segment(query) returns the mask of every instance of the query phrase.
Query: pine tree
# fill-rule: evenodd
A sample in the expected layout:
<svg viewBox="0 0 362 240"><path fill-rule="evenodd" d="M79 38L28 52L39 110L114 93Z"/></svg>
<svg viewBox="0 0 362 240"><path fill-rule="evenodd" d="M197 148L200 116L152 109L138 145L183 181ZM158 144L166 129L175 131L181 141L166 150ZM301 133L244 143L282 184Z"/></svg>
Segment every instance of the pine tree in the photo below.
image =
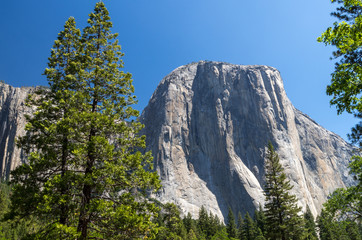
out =
<svg viewBox="0 0 362 240"><path fill-rule="evenodd" d="M333 222L332 217L330 217L322 208L322 210L321 214L317 217L317 221L319 232L319 238L322 240L330 240L335 239L332 226L333 225L332 222Z"/></svg>
<svg viewBox="0 0 362 240"><path fill-rule="evenodd" d="M116 39L117 34L111 34L112 23L104 3L100 2L95 5L94 12L89 15L88 24L80 37L80 31L75 28L75 21L71 18L66 22L65 27L55 42L45 74L51 88L39 91L39 95L30 97L28 103L36 108L35 115L28 117L27 135L19 141L21 146L29 155L28 162L22 165L12 173L14 192L12 196L12 215L22 217L34 215L44 223L44 227L35 237L43 239L89 239L93 238L104 239L126 239L151 236L156 228L151 220L152 215L157 214L157 209L153 203L147 199L149 192L160 187L157 173L152 172L152 153L143 154L138 150L145 147L145 139L137 134L143 126L133 120L139 113L130 106L136 103L131 75L120 70L123 66L121 48Z"/></svg>
<svg viewBox="0 0 362 240"><path fill-rule="evenodd" d="M20 217L35 216L47 224L44 230L50 239L54 233L57 238L67 237L63 233L72 231L70 225L73 220L71 212L74 208L75 191L70 183L76 182L74 171L75 165L70 160L72 149L71 143L74 136L73 130L77 128L71 116L75 108L79 87L74 80L79 76L79 54L81 46L80 41L80 30L76 28L74 17L68 19L65 24L64 30L60 32L52 50L47 69L44 71L49 83L50 89L38 88L35 96L29 96L27 100L28 105L36 107L36 111L33 116L26 116L28 122L26 126L27 134L18 141L20 147L29 155L27 163L20 166L12 172L12 181L14 188L12 199L11 215Z"/></svg>
<svg viewBox="0 0 362 240"><path fill-rule="evenodd" d="M245 214L244 221L244 228L243 226L244 232L244 236L246 240L254 240L259 234L259 230L261 234L261 232L258 228L256 224L251 217L248 212Z"/></svg>
<svg viewBox="0 0 362 240"><path fill-rule="evenodd" d="M263 233L262 234L262 230L259 228L257 228L257 232L256 235L255 240L266 240Z"/></svg>
<svg viewBox="0 0 362 240"><path fill-rule="evenodd" d="M311 240L317 240L318 238L316 231L316 226L313 215L310 209L308 205L306 211L304 215L305 230L305 234L304 239Z"/></svg>
<svg viewBox="0 0 362 240"><path fill-rule="evenodd" d="M183 219L183 223L187 232L189 232L194 221L192 218L192 217L191 213L188 213Z"/></svg>
<svg viewBox="0 0 362 240"><path fill-rule="evenodd" d="M198 239L195 233L191 228L187 235L187 239L190 240L198 240Z"/></svg>
<svg viewBox="0 0 362 240"><path fill-rule="evenodd" d="M171 239L185 239L187 234L187 232L182 220L180 216L180 212L178 208L175 204L170 203L166 203L162 208L162 212L160 214L161 217L160 222L161 223L163 227L161 229L158 233L156 239L162 240Z"/></svg>
<svg viewBox="0 0 362 240"><path fill-rule="evenodd" d="M217 229L221 227L221 222L217 214L216 213L213 217L212 223L211 225L216 228L217 228ZM211 212L210 213L211 215Z"/></svg>
<svg viewBox="0 0 362 240"><path fill-rule="evenodd" d="M245 240L244 224L244 221L240 212L238 214L238 224L237 222L238 229L237 238L240 240Z"/></svg>
<svg viewBox="0 0 362 240"><path fill-rule="evenodd" d="M259 210L255 210L254 215L254 220L258 228L262 231L263 235L265 234L265 228L266 220L265 215L261 206L260 204L259 206Z"/></svg>
<svg viewBox="0 0 362 240"><path fill-rule="evenodd" d="M231 238L236 238L237 236L237 229L235 221L235 218L233 213L230 207L229 208L228 212L227 225L227 229L228 237Z"/></svg>
<svg viewBox="0 0 362 240"><path fill-rule="evenodd" d="M209 217L209 225L208 229L207 236L210 237L216 234L217 230L218 231L220 227L220 221L217 215L213 215L211 211L210 210Z"/></svg>
<svg viewBox="0 0 362 240"><path fill-rule="evenodd" d="M193 219L191 214L189 212L183 219L183 223L187 232L188 232L188 236L193 235L191 236L195 235L198 240L200 237L200 233L197 227L197 220L195 220Z"/></svg>
<svg viewBox="0 0 362 240"><path fill-rule="evenodd" d="M13 220L8 220L4 219L5 215L9 208L10 203L11 187L6 183L0 182L0 240L15 239L23 239L28 234L32 232L39 227L36 222L30 220L26 221L17 219Z"/></svg>
<svg viewBox="0 0 362 240"><path fill-rule="evenodd" d="M226 228L222 228L211 238L209 239L214 240L230 240L230 237L229 239L228 234Z"/></svg>
<svg viewBox="0 0 362 240"><path fill-rule="evenodd" d="M297 200L295 195L291 195L289 192L292 188L279 161L279 157L275 151L271 143L269 143L268 146L266 165L266 180L265 191L266 201L264 209L266 218L267 236L272 239L280 239L284 240L291 239L301 239L303 232L303 220L300 215L301 208L297 206Z"/></svg>
<svg viewBox="0 0 362 240"><path fill-rule="evenodd" d="M210 224L209 217L209 216L204 206L202 206L199 211L199 217L197 221L197 225L200 233L202 233L206 238L208 230Z"/></svg>

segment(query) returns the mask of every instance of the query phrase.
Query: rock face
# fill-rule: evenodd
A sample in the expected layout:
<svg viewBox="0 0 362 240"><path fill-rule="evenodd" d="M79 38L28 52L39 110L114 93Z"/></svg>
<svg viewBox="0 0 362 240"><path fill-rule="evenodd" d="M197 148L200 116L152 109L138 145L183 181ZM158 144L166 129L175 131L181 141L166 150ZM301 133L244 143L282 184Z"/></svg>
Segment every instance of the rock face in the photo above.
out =
<svg viewBox="0 0 362 240"><path fill-rule="evenodd" d="M353 180L348 174L348 162L353 153L354 148L335 134L321 127L306 115L295 109L286 95L279 72L274 68L263 66L244 66L215 62L201 62L178 67L162 80L142 114L141 119L145 125L144 133L147 137L147 145L154 155L155 167L161 176L163 187L156 197L163 202L173 202L180 206L184 214L188 212L196 216L202 205L222 219L226 218L229 205L235 213L251 212L260 204L264 203L263 189L265 152L268 141L272 142L278 153L289 179L294 186L293 193L297 195L300 205L305 208L307 204L315 215L319 211L328 194L338 187L344 187L353 184ZM30 114L33 110L25 106L25 100L28 94L34 92L36 88L15 88L0 82L0 178L8 178L11 170L25 160L22 151L15 146L15 138L24 134L25 120L24 114Z"/></svg>
<svg viewBox="0 0 362 240"><path fill-rule="evenodd" d="M323 128L307 116L293 107L285 92L280 74L275 68L264 66L246 66L215 62L206 62L202 61L177 68L161 81L142 114L141 120L145 125L144 133L147 137L147 147L153 152L155 167L161 176L163 187L156 197L162 202L173 202L180 206L184 213L190 212L196 217L202 205L221 218L226 218L229 205L235 213L253 212L259 204L264 204L263 188L264 182L264 163L267 142L271 141L278 153L286 173L294 187L292 192L297 195L300 205L305 209L307 204L315 215L319 212L328 194L338 187L344 187L353 183L353 179L348 175L348 163L353 153L354 148L337 135Z"/></svg>
<svg viewBox="0 0 362 240"><path fill-rule="evenodd" d="M0 179L4 179L8 178L11 170L12 170L21 163L22 159L24 160L21 149L17 148L15 142L17 137L22 135L25 133L24 128L26 123L24 114L28 114L31 113L31 108L25 106L25 100L29 93L34 92L35 88L28 87L20 88L16 88L0 82Z"/></svg>

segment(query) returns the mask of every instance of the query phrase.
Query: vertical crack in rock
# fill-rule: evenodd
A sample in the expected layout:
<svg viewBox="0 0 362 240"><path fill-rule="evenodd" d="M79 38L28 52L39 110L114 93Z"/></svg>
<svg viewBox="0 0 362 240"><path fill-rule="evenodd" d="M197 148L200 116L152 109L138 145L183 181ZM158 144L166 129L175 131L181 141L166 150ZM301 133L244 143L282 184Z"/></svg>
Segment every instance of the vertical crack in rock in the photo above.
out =
<svg viewBox="0 0 362 240"><path fill-rule="evenodd" d="M222 219L226 218L229 205L235 212L250 213L257 207L264 204L263 188L264 184L264 166L266 146L269 140L273 143L280 157L281 162L299 200L299 204L305 209L308 204L314 214L319 212L328 194L338 187L344 187L353 184L353 180L348 174L348 163L353 153L354 148L337 135L324 129L307 116L293 107L285 92L280 74L275 68L264 66L246 66L217 62L208 62L202 61L177 68L162 80L142 114L141 120L145 125L144 134L146 134L148 150L152 150L155 160L155 167L161 176L163 187L156 197L163 202L173 202L180 206L185 215L188 211L196 217L202 205Z"/></svg>
<svg viewBox="0 0 362 240"><path fill-rule="evenodd" d="M323 128L306 115L294 108L285 92L280 74L275 68L264 66L252 66L234 65L226 63L201 61L177 68L161 81L139 119L146 125L143 131L147 138L147 150L152 150L154 158L155 170L159 173L162 180L162 190L155 196L162 202L173 202L180 206L185 215L188 211L196 217L202 205L222 219L226 219L229 205L234 212L251 213L257 207L264 204L263 188L265 171L264 166L266 146L269 140L273 143L280 157L281 162L299 200L299 204L304 208L308 205L315 215L319 212L329 193L339 187L349 186L355 182L349 175L348 162L353 154L354 148L337 135ZM15 88L0 82L0 178L8 178L11 170L25 160L24 154L15 145L15 138L24 134L25 114L31 114L33 110L25 106L24 102L28 94L34 92L35 88Z"/></svg>
<svg viewBox="0 0 362 240"><path fill-rule="evenodd" d="M29 94L34 92L35 88L28 87L20 88L16 88L0 82L0 179L9 179L10 172L23 161L25 160L21 150L16 147L16 138L25 134L24 128L26 123L24 115L32 113L31 109L25 106L25 99Z"/></svg>

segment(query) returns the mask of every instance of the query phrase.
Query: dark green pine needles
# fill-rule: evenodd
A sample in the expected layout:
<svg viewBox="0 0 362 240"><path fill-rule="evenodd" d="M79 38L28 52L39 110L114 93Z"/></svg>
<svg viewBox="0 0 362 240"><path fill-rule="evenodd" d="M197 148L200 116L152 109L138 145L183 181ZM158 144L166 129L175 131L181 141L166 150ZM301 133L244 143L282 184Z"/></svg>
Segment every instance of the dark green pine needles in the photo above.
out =
<svg viewBox="0 0 362 240"><path fill-rule="evenodd" d="M104 3L98 2L89 17L88 25L82 33L76 27L74 18L69 18L54 44L45 74L50 85L50 89L40 89L37 95L29 96L28 104L35 108L35 113L27 117L26 136L19 139L19 145L28 156L28 161L12 172L13 195L12 196L11 215L20 217L35 216L42 226L34 232L33 238L46 239L133 239L154 235L155 225L151 220L157 209L146 197L150 192L160 187L160 182L156 173L152 171L152 158L150 153L143 154L138 150L145 147L145 138L138 135L143 125L133 120L139 115L131 106L136 103L131 75L120 70L123 66L121 48L116 39L117 34L111 33L112 23Z"/></svg>
<svg viewBox="0 0 362 240"><path fill-rule="evenodd" d="M296 196L289 193L292 187L286 176L282 167L279 161L279 157L275 151L271 143L268 144L267 158L265 163L266 177L265 191L266 201L264 209L266 220L266 235L271 239L279 239L283 240L292 239L301 239L303 234L303 219L301 216L301 208L297 206L297 200Z"/></svg>

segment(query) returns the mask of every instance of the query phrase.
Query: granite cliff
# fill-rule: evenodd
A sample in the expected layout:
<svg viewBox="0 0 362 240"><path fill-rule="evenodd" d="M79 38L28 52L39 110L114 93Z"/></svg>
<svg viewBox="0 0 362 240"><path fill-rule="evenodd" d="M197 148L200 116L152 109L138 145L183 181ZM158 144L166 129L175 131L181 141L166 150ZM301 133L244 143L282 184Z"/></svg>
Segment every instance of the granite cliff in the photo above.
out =
<svg viewBox="0 0 362 240"><path fill-rule="evenodd" d="M145 125L144 133L147 137L147 148L153 152L155 168L161 176L163 187L156 197L163 202L173 202L180 206L184 214L189 212L196 216L202 205L222 219L226 217L229 205L236 212L251 212L260 204L264 203L263 189L265 153L267 142L271 141L276 149L287 174L294 187L293 191L297 196L300 204L304 209L308 204L314 214L320 211L322 204L335 188L353 185L353 180L348 174L348 162L353 153L354 148L337 135L323 128L307 116L293 107L285 92L280 74L275 68L264 66L246 66L215 62L206 62L202 61L177 68L161 81L141 116L141 120ZM25 100L28 94L34 92L35 88L15 88L0 82L0 178L9 178L9 172L25 160L21 150L15 147L15 138L24 134L25 120L24 114L29 114L33 110L25 106Z"/></svg>
<svg viewBox="0 0 362 240"><path fill-rule="evenodd" d="M306 115L294 108L285 92L280 74L275 68L264 66L246 66L215 62L202 61L177 68L161 81L142 114L141 120L145 125L144 133L147 137L147 148L153 151L155 166L161 177L163 186L157 197L162 202L171 201L180 206L184 213L190 212L196 217L202 204L210 211L222 218L226 218L229 205L236 212L252 212L259 204L263 205L264 166L266 145L270 140L276 149L286 173L294 187L293 193L297 195L300 205L305 209L307 204L315 215L319 212L328 195L336 188L352 184L353 180L348 174L348 163L353 153L353 147L335 134L323 128Z"/></svg>
<svg viewBox="0 0 362 240"><path fill-rule="evenodd" d="M21 136L25 134L24 128L26 123L25 114L31 113L31 109L25 105L25 100L29 94L34 92L35 88L29 87L16 88L1 82L0 83L0 179L5 179L9 178L10 171L16 167L25 159L22 155L21 149L17 148L15 142L17 136Z"/></svg>

